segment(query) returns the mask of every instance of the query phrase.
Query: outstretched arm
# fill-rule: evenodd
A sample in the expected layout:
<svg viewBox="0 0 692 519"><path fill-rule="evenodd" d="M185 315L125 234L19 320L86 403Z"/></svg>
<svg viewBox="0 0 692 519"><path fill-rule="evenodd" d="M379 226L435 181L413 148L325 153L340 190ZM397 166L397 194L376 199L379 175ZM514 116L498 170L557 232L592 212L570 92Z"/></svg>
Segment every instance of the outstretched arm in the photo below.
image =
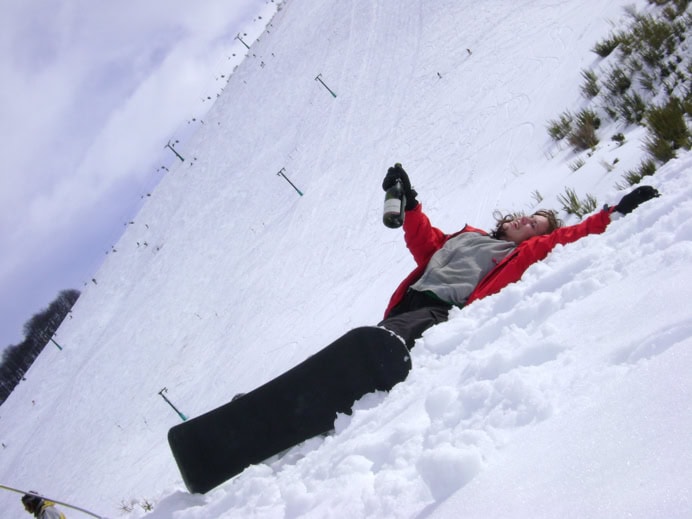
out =
<svg viewBox="0 0 692 519"><path fill-rule="evenodd" d="M389 168L381 186L385 191L397 181L401 182L406 198L406 209L403 227L406 245L413 256L418 266L426 264L430 258L445 242L447 236L439 229L432 226L428 218L422 211L422 207L416 199L417 192L412 189L409 177L401 165L398 163Z"/></svg>
<svg viewBox="0 0 692 519"><path fill-rule="evenodd" d="M611 220L611 215L615 212L627 214L644 202L659 195L658 191L649 186L643 186L624 196L616 206L611 208L607 207L576 225L560 228L547 235L537 236L521 243L516 250L504 259L476 288L467 301L467 305L477 299L496 293L509 284L518 281L526 270L533 264L546 258L556 245L571 243L590 234L598 234L604 232Z"/></svg>
<svg viewBox="0 0 692 519"><path fill-rule="evenodd" d="M607 226L611 221L611 215L616 212L625 215L631 212L642 203L660 195L652 186L641 186L624 196L616 206L612 207L605 206L603 210L593 215L576 225L560 228L547 235L537 237L527 241L526 246L531 263L544 259L551 250L557 245L570 243L590 234L598 234L604 232Z"/></svg>

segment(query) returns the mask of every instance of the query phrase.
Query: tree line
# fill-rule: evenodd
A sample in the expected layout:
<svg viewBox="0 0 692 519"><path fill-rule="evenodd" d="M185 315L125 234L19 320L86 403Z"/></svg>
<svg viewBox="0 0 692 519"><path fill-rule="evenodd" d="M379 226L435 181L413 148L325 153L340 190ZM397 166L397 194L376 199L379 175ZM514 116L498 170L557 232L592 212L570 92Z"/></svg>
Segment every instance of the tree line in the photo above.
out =
<svg viewBox="0 0 692 519"><path fill-rule="evenodd" d="M47 308L31 317L23 326L24 341L16 345L10 345L3 351L0 366L0 405L5 401L13 390L23 378L26 372L52 337L79 297L79 290L69 289L60 292L56 298Z"/></svg>

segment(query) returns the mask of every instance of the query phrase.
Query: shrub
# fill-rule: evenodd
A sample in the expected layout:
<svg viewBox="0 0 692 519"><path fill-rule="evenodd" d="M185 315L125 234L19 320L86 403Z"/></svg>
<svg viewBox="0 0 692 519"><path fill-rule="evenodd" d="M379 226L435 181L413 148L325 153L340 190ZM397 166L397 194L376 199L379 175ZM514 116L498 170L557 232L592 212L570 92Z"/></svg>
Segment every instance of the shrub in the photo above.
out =
<svg viewBox="0 0 692 519"><path fill-rule="evenodd" d="M654 161L650 159L642 161L638 169L629 171L625 173L624 178L627 184L616 186L620 189L625 189L630 186L637 184L646 176L649 176L654 174L656 170L656 166Z"/></svg>
<svg viewBox="0 0 692 519"><path fill-rule="evenodd" d="M651 133L645 142L645 148L653 157L662 162L666 162L676 156L676 149L690 149L692 137L685 121L685 108L683 102L672 96L665 105L651 108L646 117L647 127Z"/></svg>
<svg viewBox="0 0 692 519"><path fill-rule="evenodd" d="M689 91L686 97L682 103L684 112L687 116L692 117L692 96Z"/></svg>
<svg viewBox="0 0 692 519"><path fill-rule="evenodd" d="M647 116L647 125L651 131L665 139L670 140L677 147L689 148L690 144L690 134L684 119L685 110L682 102L677 97L671 97L665 105L660 107L652 107Z"/></svg>
<svg viewBox="0 0 692 519"><path fill-rule="evenodd" d="M650 66L655 66L666 55L672 54L675 50L677 42L673 25L663 20L657 20L651 15L633 14L634 22L631 29L631 33L643 60Z"/></svg>
<svg viewBox="0 0 692 519"><path fill-rule="evenodd" d="M632 75L642 72L644 70L644 66L641 60L634 56L630 56L625 62L624 64L626 68L630 73Z"/></svg>
<svg viewBox="0 0 692 519"><path fill-rule="evenodd" d="M581 94L591 102L590 108L573 115L566 110L558 120L549 121L548 132L555 141L566 138L576 153L592 149L599 143L597 132L600 122L594 110L596 98L600 113L614 120L624 120L629 124L641 124L648 129L643 145L648 157L637 170L628 172L627 176L634 184L643 176L654 173L657 162L665 162L676 156L677 149L690 149L692 142L690 119L692 115L692 57L688 54L689 38L692 33L692 14L689 0L648 0L659 7L645 14L639 13L634 5L623 8L629 19L628 27L622 31L615 29L591 50L604 58L617 49L617 55L610 69L598 74L589 69L582 70ZM569 166L574 171L583 165L581 160L576 160ZM617 133L611 139L622 144L625 136ZM657 100L662 106L651 106L652 100Z"/></svg>
<svg viewBox="0 0 692 519"><path fill-rule="evenodd" d="M578 158L572 163L569 166L572 172L576 171L585 165L586 161L582 158Z"/></svg>
<svg viewBox="0 0 692 519"><path fill-rule="evenodd" d="M617 109L618 113L630 124L639 124L643 119L647 109L646 103L638 93L634 92L635 93L623 95L618 104Z"/></svg>
<svg viewBox="0 0 692 519"><path fill-rule="evenodd" d="M559 195L558 199L562 205L563 210L569 214L573 214L581 219L585 215L593 211L598 205L596 198L589 194L587 194L585 200L579 200L579 199L574 189L566 188L566 191L564 195Z"/></svg>
<svg viewBox="0 0 692 519"><path fill-rule="evenodd" d="M609 93L614 96L623 95L630 87L632 82L629 76L619 67L613 67L606 77L604 84Z"/></svg>
<svg viewBox="0 0 692 519"><path fill-rule="evenodd" d="M617 34L611 34L609 37L602 41L597 43L592 50L594 52L600 56L604 58L610 55L621 42L621 36Z"/></svg>
<svg viewBox="0 0 692 519"><path fill-rule="evenodd" d="M618 112L613 108L607 105L604 105L603 108L607 115L614 121L618 119Z"/></svg>
<svg viewBox="0 0 692 519"><path fill-rule="evenodd" d="M676 153L670 142L650 134L645 140L644 147L649 154L660 162L665 163L676 157Z"/></svg>
<svg viewBox="0 0 692 519"><path fill-rule="evenodd" d="M582 93L587 99L591 99L597 96L600 90L598 83L596 74L591 70L582 70L581 74L584 79L581 89Z"/></svg>
<svg viewBox="0 0 692 519"><path fill-rule="evenodd" d="M600 128L600 120L594 111L588 109L584 109L577 114L576 119L576 127L571 131L567 137L569 143L575 150L580 151L586 150L595 147L599 141L596 134L596 129Z"/></svg>
<svg viewBox="0 0 692 519"><path fill-rule="evenodd" d="M568 111L564 111L558 120L553 120L549 121L547 129L550 136L556 141L560 141L570 133L572 129L573 115Z"/></svg>
<svg viewBox="0 0 692 519"><path fill-rule="evenodd" d="M642 71L639 78L639 84L644 90L650 94L654 94L657 89L656 78L652 75L647 72Z"/></svg>
<svg viewBox="0 0 692 519"><path fill-rule="evenodd" d="M685 13L689 5L689 0L675 0L671 1L663 1L663 4L658 5L672 4L673 5L668 5L664 8L663 13L665 18L672 22L678 17Z"/></svg>
<svg viewBox="0 0 692 519"><path fill-rule="evenodd" d="M621 145L624 143L625 139L625 138L624 134L620 133L616 133L618 134L613 135L611 139L612 140L619 143Z"/></svg>

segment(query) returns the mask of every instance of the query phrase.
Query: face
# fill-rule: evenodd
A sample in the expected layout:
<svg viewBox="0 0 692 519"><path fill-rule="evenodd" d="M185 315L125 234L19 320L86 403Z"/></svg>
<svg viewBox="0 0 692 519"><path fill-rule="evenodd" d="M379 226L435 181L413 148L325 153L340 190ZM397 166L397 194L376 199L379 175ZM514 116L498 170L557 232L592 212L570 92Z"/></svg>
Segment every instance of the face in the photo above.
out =
<svg viewBox="0 0 692 519"><path fill-rule="evenodd" d="M546 217L539 215L517 217L509 222L503 223L503 229L505 232L503 239L519 244L528 239L540 235L547 234L549 230L549 222Z"/></svg>

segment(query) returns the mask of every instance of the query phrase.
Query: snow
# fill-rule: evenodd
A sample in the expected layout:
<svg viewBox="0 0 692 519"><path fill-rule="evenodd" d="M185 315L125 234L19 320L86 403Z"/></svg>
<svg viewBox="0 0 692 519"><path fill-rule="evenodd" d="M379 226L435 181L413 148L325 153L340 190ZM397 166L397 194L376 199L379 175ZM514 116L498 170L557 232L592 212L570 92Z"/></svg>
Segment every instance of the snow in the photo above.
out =
<svg viewBox="0 0 692 519"><path fill-rule="evenodd" d="M568 186L612 205L625 193L615 187L642 160L641 130L614 124L602 130L601 144L580 170L569 169L577 155L549 141L546 121L586 103L579 93L580 69L602 63L589 49L623 17L627 2L471 1L328 2L303 0L283 3L184 151L190 159L169 172L122 236L55 336L65 350L47 347L0 410L1 484L34 490L110 517L168 519L377 517L382 518L581 517L692 517L690 433L692 429L691 335L692 185L692 155L685 152L645 180L663 195L612 223L605 233L559 248L502 292L452 312L450 321L430 329L412 350L413 372L390 392L367 395L354 405L353 415L338 415L333 436L312 439L239 475L203 496L187 494L166 442L166 431L181 420L159 395L160 390L187 416L197 416L275 377L355 326L377 323L395 286L414 266L399 232L381 225L381 180L389 165L402 161L433 224L451 233L467 223L490 229L493 210L533 210L536 189L545 198L540 206L560 208L557 198ZM24 517L17 494L2 493L0 507L12 517ZM619 131L628 137L621 148L609 138ZM317 73L337 95L335 99L314 79ZM282 168L304 197L276 174Z"/></svg>

